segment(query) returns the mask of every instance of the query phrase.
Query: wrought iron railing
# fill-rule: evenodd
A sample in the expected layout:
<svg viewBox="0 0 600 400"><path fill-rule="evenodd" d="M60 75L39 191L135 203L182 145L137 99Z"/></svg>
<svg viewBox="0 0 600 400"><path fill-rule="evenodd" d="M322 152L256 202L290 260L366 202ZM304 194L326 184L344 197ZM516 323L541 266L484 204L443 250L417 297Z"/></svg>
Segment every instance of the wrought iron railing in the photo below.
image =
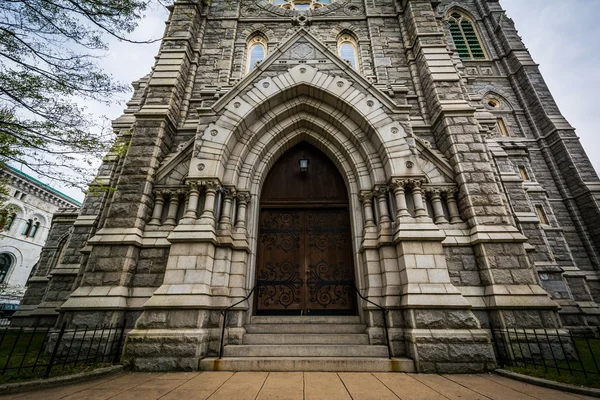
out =
<svg viewBox="0 0 600 400"><path fill-rule="evenodd" d="M366 297L361 294L359 289L354 284L353 286L354 290L356 291L360 298L377 307L382 313L383 322L385 335L388 354L388 358L392 360L392 354L389 336L387 318L388 310L384 307L380 305L373 302Z"/></svg>
<svg viewBox="0 0 600 400"><path fill-rule="evenodd" d="M593 329L579 331L575 333L571 330L565 329L529 329L517 328L491 329L492 338L497 359L500 366L518 367L528 369L541 370L554 373L558 375L565 374L582 376L587 379L590 375L598 377L600 373L600 340L597 335L600 331L600 326L597 333Z"/></svg>
<svg viewBox="0 0 600 400"><path fill-rule="evenodd" d="M219 353L219 359L222 358L223 353L224 341L224 336L227 320L227 315L229 310L245 301L249 299L252 294L255 290L261 284L257 283L247 295L245 298L230 306L221 311L221 313L223 316L223 320L221 330L220 342Z"/></svg>
<svg viewBox="0 0 600 400"><path fill-rule="evenodd" d="M9 374L15 378L48 378L58 367L62 370L68 369L76 372L77 365L114 364L119 362L123 345L124 325L114 324L91 327L85 326L75 326L67 329L67 324L63 323L60 329L55 329L50 327L18 328L12 328L8 326L0 328L0 376L5 376Z"/></svg>

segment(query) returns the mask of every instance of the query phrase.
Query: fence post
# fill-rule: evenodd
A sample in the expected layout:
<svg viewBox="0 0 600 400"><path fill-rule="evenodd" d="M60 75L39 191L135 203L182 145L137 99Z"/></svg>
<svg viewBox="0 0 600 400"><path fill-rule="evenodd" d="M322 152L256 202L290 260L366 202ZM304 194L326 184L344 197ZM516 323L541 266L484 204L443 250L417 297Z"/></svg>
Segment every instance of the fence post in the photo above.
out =
<svg viewBox="0 0 600 400"><path fill-rule="evenodd" d="M49 377L50 373L56 357L59 347L61 341L64 334L64 332L67 326L67 322L63 322L63 324L59 333L56 344L54 348L48 365L44 376L45 379Z"/></svg>

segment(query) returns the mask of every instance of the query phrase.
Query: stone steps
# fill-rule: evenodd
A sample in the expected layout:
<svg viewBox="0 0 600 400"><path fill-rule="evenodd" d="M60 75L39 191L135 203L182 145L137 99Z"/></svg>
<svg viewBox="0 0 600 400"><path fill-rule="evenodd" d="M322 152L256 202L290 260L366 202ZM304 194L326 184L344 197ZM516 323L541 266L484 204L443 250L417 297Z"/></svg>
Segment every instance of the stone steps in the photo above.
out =
<svg viewBox="0 0 600 400"><path fill-rule="evenodd" d="M319 324L297 323L284 323L280 324L250 324L245 326L247 332L253 334L364 334L366 329L365 324Z"/></svg>
<svg viewBox="0 0 600 400"><path fill-rule="evenodd" d="M252 316L250 319L250 324L361 324L360 317L358 316Z"/></svg>
<svg viewBox="0 0 600 400"><path fill-rule="evenodd" d="M355 345L230 345L224 347L224 357L387 357L387 346Z"/></svg>
<svg viewBox="0 0 600 400"><path fill-rule="evenodd" d="M310 372L402 372L411 373L416 371L413 360L406 358L372 358L360 357L354 358L340 357L232 357L228 358L207 358L200 360L199 370L210 371L254 371L287 372L301 371Z"/></svg>
<svg viewBox="0 0 600 400"><path fill-rule="evenodd" d="M252 334L246 333L243 338L243 345L280 345L287 344L291 345L306 344L311 344L316 345L323 344L327 345L336 344L359 345L369 345L369 339L367 334L304 334L300 335L296 334Z"/></svg>
<svg viewBox="0 0 600 400"><path fill-rule="evenodd" d="M245 327L247 333L243 336L241 345L224 345L222 359L208 358L200 361L200 370L231 371L329 371L414 372L414 362L409 359L388 359L388 351L386 346L369 344L369 338L366 333L366 324L361 324L359 316L253 316Z"/></svg>

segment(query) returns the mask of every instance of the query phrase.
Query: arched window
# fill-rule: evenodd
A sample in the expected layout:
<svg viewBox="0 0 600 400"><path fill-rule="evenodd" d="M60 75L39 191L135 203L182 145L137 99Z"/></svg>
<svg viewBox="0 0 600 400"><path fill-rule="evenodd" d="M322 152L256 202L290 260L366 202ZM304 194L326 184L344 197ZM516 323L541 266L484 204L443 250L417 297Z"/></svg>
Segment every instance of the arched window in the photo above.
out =
<svg viewBox="0 0 600 400"><path fill-rule="evenodd" d="M33 221L32 219L28 219L26 224L24 228L23 227L22 235L28 236L31 229L33 225Z"/></svg>
<svg viewBox="0 0 600 400"><path fill-rule="evenodd" d="M487 58L473 22L469 17L455 10L449 13L448 19L451 35L460 57L463 60L484 60Z"/></svg>
<svg viewBox="0 0 600 400"><path fill-rule="evenodd" d="M250 39L248 44L247 61L247 72L251 71L256 67L257 63L262 61L266 57L267 53L267 42L265 38L260 35L256 35Z"/></svg>
<svg viewBox="0 0 600 400"><path fill-rule="evenodd" d="M29 237L34 238L37 232L40 225L40 223L39 221L35 221L29 233Z"/></svg>
<svg viewBox="0 0 600 400"><path fill-rule="evenodd" d="M348 34L344 34L339 37L338 43L338 53L341 58L349 62L352 67L356 70L358 70L358 54L356 41Z"/></svg>
<svg viewBox="0 0 600 400"><path fill-rule="evenodd" d="M5 253L1 253L3 254L0 254L0 283L3 283L7 277L9 271L12 264L12 258L9 254Z"/></svg>
<svg viewBox="0 0 600 400"><path fill-rule="evenodd" d="M328 5L334 2L336 0L269 0L270 3L276 6L286 9L300 11L306 11L312 9L317 9Z"/></svg>

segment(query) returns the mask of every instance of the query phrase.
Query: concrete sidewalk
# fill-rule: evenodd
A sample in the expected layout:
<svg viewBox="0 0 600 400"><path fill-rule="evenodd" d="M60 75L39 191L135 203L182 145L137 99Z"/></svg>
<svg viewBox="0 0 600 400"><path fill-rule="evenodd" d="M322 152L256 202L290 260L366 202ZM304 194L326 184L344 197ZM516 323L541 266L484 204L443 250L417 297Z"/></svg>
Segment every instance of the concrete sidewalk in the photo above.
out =
<svg viewBox="0 0 600 400"><path fill-rule="evenodd" d="M486 374L470 375L434 375L391 373L332 373L310 372L269 373L265 372L190 372L186 373L125 373L83 383L56 388L4 396L0 396L0 400L11 399L39 399L43 400L64 399L91 400L115 399L122 400L170 399L181 400L195 399L226 400L265 400L269 399L302 400L438 400L446 399L467 400L487 399L502 400L524 399L529 400L572 400L593 398L548 389L523 383L495 375Z"/></svg>

